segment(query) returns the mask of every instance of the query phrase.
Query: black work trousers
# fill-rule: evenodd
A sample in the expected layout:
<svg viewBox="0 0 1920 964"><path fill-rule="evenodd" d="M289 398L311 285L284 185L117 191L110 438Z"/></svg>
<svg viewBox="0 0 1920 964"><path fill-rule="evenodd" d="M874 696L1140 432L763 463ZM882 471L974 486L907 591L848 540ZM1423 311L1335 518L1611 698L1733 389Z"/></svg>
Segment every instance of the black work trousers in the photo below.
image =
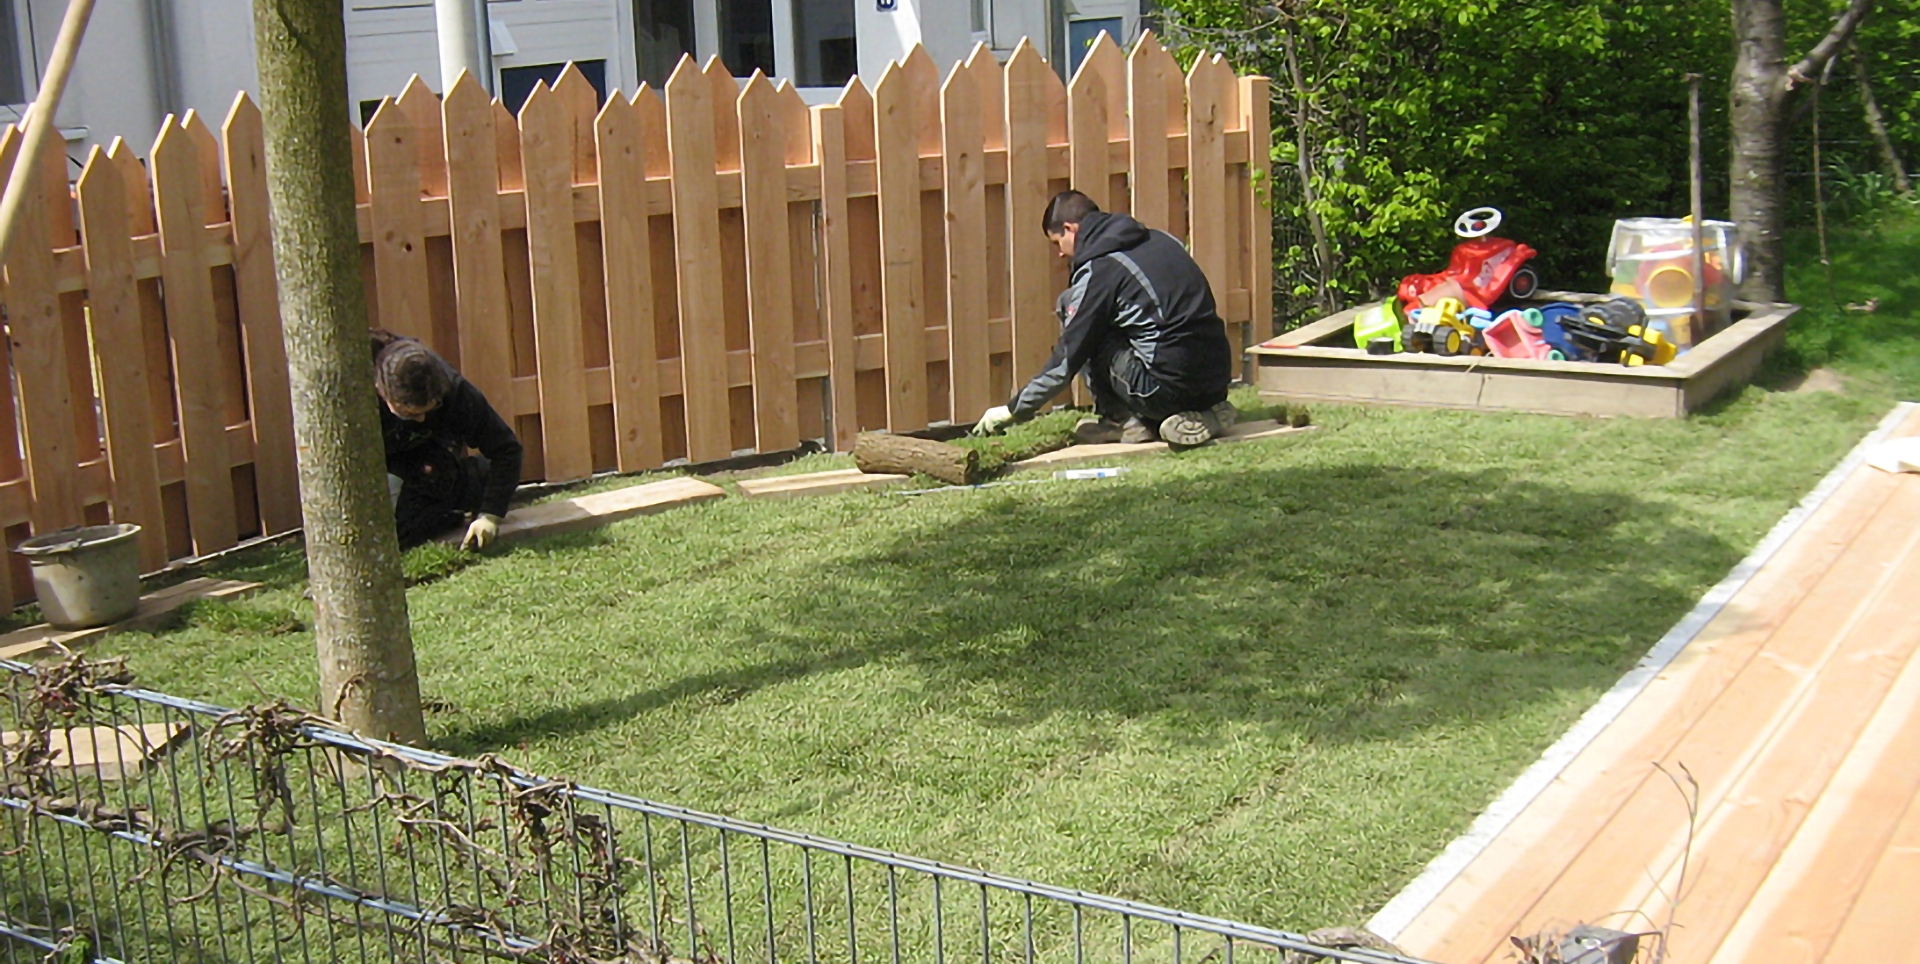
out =
<svg viewBox="0 0 1920 964"><path fill-rule="evenodd" d="M1202 397L1174 389L1158 380L1125 338L1114 338L1108 340L1082 371L1081 375L1094 399L1096 413L1105 420L1122 423L1136 417L1150 426L1156 426L1168 416L1185 411L1204 411L1225 400L1225 391L1215 393L1210 397Z"/></svg>

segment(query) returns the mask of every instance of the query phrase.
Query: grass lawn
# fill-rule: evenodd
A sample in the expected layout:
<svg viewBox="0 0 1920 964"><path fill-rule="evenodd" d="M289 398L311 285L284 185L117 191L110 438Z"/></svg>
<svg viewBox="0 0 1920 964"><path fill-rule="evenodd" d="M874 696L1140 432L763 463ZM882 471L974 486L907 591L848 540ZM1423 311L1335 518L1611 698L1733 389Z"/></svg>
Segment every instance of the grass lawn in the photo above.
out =
<svg viewBox="0 0 1920 964"><path fill-rule="evenodd" d="M912 497L868 493L770 504L734 499L516 547L410 591L416 646L436 744L458 754L496 751L526 767L644 796L946 860L1293 930L1361 921L1394 893L1745 553L1901 395L1920 387L1920 351L1875 340L1915 329L1920 227L1894 220L1844 242L1885 292L1874 316L1820 311L1771 379L1684 423L1318 408L1314 434L1140 460L1119 480L1061 482ZM203 608L172 632L112 639L147 686L234 705L277 694L311 706L316 686L299 549L281 547L236 560L217 574L266 581L270 589L238 604ZM1799 368L1831 364L1848 379L1845 392L1782 390Z"/></svg>

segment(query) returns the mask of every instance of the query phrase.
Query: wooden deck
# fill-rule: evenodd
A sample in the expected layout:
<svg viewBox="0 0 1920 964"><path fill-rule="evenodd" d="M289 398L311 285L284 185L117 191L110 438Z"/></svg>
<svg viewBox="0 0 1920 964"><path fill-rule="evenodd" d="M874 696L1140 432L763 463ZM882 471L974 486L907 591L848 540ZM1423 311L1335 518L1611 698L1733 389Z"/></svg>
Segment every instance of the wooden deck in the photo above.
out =
<svg viewBox="0 0 1920 964"><path fill-rule="evenodd" d="M1920 961L1911 919L1920 908L1920 635L1920 474L1891 475L1860 464L1858 451L1575 729L1372 923L1410 954L1451 964L1515 959L1509 937L1565 930L1580 922L1645 933L1673 921L1665 960L1674 964ZM1920 408L1904 405L1885 421L1877 437L1920 436ZM1678 776L1683 766L1698 782L1698 815L1689 823L1687 796L1661 769Z"/></svg>

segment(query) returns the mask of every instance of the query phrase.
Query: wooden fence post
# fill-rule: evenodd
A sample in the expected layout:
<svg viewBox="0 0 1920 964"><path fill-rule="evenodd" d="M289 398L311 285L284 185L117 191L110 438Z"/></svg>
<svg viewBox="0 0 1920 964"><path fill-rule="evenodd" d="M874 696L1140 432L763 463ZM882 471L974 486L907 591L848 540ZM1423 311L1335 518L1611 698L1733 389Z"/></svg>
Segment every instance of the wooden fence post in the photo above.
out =
<svg viewBox="0 0 1920 964"><path fill-rule="evenodd" d="M990 399L991 362L987 326L987 244L985 222L984 143L978 93L970 67L957 64L942 88L941 119L944 133L943 158L946 237L948 344L952 421L959 424L976 416L993 403Z"/></svg>
<svg viewBox="0 0 1920 964"><path fill-rule="evenodd" d="M751 356L757 451L781 451L798 446L797 398L794 371L793 280L787 204L785 111L779 94L765 76L756 70L737 100L741 158L742 203L745 232L748 301L751 324Z"/></svg>
<svg viewBox="0 0 1920 964"><path fill-rule="evenodd" d="M925 288L921 267L922 243L919 166L919 120L915 115L918 90L906 68L897 62L888 67L875 91L875 115L885 341L888 428L895 432L915 431L927 427Z"/></svg>
<svg viewBox="0 0 1920 964"><path fill-rule="evenodd" d="M1248 135L1249 156L1245 206L1249 220L1247 236L1251 339L1257 343L1274 337L1272 274L1271 148L1269 83L1267 78L1256 76L1241 79L1241 109Z"/></svg>
<svg viewBox="0 0 1920 964"><path fill-rule="evenodd" d="M574 117L562 97L538 83L520 112L521 152L525 169L528 249L530 257L540 401L540 418L545 474L549 481L584 478L593 472L585 387L578 254L572 191L575 168Z"/></svg>
<svg viewBox="0 0 1920 964"><path fill-rule="evenodd" d="M450 354L447 346L435 344L430 312L425 240L420 207L419 150L410 116L391 100L385 100L368 123L365 136L369 172L372 248L376 277L379 326L397 334L418 338L442 354Z"/></svg>
<svg viewBox="0 0 1920 964"><path fill-rule="evenodd" d="M268 535L300 528L302 519L292 422L288 364L283 339L271 234L272 217L266 183L262 118L258 106L244 92L237 96L224 124L224 159L230 193L236 292L245 348L254 449L254 474L263 526Z"/></svg>
<svg viewBox="0 0 1920 964"><path fill-rule="evenodd" d="M112 494L111 505L113 521L140 524L141 570L155 571L167 564L166 537L154 443L150 389L144 351L116 352L117 361L100 366L100 399L105 425ZM125 180L105 151L95 146L79 179L78 190L87 258L88 296L94 342L101 346L139 346L142 334Z"/></svg>
<svg viewBox="0 0 1920 964"><path fill-rule="evenodd" d="M231 547L238 542L231 472L231 449L226 435L224 391L220 380L185 374L219 355L212 290L206 251L205 185L202 164L214 162L212 158L201 158L191 133L179 123L169 121L152 148L151 161L162 252L162 284L176 380L188 515L194 554L204 555Z"/></svg>
<svg viewBox="0 0 1920 964"><path fill-rule="evenodd" d="M1168 72L1177 73L1177 66L1150 31L1142 35L1128 61L1127 79L1129 102L1128 114L1130 211L1132 216L1150 228L1170 230L1167 127L1169 107L1166 98Z"/></svg>
<svg viewBox="0 0 1920 964"><path fill-rule="evenodd" d="M842 106L837 104L816 106L812 110L814 140L821 173L821 255L824 261L824 288L822 300L829 358L831 445L834 451L849 451L859 431L856 389L856 344L854 328L846 174L847 153Z"/></svg>
<svg viewBox="0 0 1920 964"><path fill-rule="evenodd" d="M595 120L602 238L617 465L622 473L658 467L663 460L655 318L651 278L652 260L645 145L665 134L637 103L611 95Z"/></svg>
<svg viewBox="0 0 1920 964"><path fill-rule="evenodd" d="M504 272L500 219L498 149L494 126L494 105L476 79L464 74L441 102L444 151L448 167L447 185L457 307L459 348L462 375L482 392L511 424L513 403L511 327Z"/></svg>
<svg viewBox="0 0 1920 964"><path fill-rule="evenodd" d="M691 58L684 56L667 83L668 144L671 155L675 246L679 293L683 398L690 461L697 463L727 458L732 451L719 233L713 85Z"/></svg>
<svg viewBox="0 0 1920 964"><path fill-rule="evenodd" d="M52 206L47 165L18 155L24 139L17 128L9 127L0 148L0 170L10 173L15 164L33 164L20 188L26 192L20 200L7 261L6 303L17 404L31 498L30 516L34 533L41 534L81 523L81 510L74 483L77 464L73 415L73 392L67 362L65 325L56 288L50 219Z"/></svg>
<svg viewBox="0 0 1920 964"><path fill-rule="evenodd" d="M1013 382L1015 389L1041 371L1058 336L1060 327L1053 309L1052 266L1058 255L1041 230L1042 217L1049 199L1048 120L1049 87L1059 87L1059 78L1025 39L1007 63L1005 96L1008 218L1010 242Z"/></svg>
<svg viewBox="0 0 1920 964"><path fill-rule="evenodd" d="M1224 142L1227 120L1226 92L1222 88L1218 71L1226 68L1215 58L1202 54L1188 73L1188 139L1189 249L1211 284L1217 301L1223 303L1227 295L1227 243L1228 239ZM1239 351L1234 351L1234 374L1239 375Z"/></svg>

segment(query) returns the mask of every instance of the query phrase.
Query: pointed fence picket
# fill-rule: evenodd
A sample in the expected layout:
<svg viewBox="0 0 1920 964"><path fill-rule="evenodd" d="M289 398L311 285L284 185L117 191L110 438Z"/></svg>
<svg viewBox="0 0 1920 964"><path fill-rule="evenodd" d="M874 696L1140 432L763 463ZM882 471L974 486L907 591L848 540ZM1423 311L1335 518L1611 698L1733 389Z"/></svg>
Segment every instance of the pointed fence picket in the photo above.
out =
<svg viewBox="0 0 1920 964"><path fill-rule="evenodd" d="M976 415L1042 366L1059 328L1053 305L1066 269L1038 228L1048 197L1069 185L1188 241L1237 340L1271 331L1270 220L1262 208L1269 136L1265 78L1238 78L1219 57L1201 56L1186 74L1149 34L1128 55L1103 36L1067 84L1024 42L1004 65L982 47L943 76L919 48L872 86L852 81L834 103L809 108L790 84L732 78L718 60L682 63L664 87L601 99L577 67L535 90L517 117L465 77L443 99L417 77L350 136L371 322L427 340L490 398L528 444L527 478L564 479L790 449L811 438L844 450L862 429L912 430ZM297 528L300 516L260 109L243 93L217 130L195 113L166 121L144 164L123 141L92 153L75 185L63 182L64 156L47 156L0 295L14 336L0 344L16 396L0 409L0 530L7 542L83 522L138 521L144 568ZM22 560L0 552L0 606L31 596ZM0 174L14 162L19 133L0 130Z"/></svg>

